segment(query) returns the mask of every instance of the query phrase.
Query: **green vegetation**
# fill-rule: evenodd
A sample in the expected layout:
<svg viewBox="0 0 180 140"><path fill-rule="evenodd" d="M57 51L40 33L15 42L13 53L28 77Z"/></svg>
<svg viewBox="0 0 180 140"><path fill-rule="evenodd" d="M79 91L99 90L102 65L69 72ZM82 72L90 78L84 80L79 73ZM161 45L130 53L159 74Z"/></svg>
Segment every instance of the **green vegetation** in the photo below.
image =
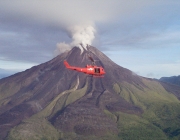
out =
<svg viewBox="0 0 180 140"><path fill-rule="evenodd" d="M124 140L122 139L121 139L117 136L119 135L108 134L103 135L105 136L99 136L99 137L92 135L82 136L84 135L78 135L75 133L64 133L63 136L64 137L59 140Z"/></svg>
<svg viewBox="0 0 180 140"><path fill-rule="evenodd" d="M44 140L42 139L51 140L57 140L61 137L61 133L56 130L51 124L52 123L48 122L45 118L38 119L36 118L32 118L24 121L19 125L13 128L10 132L7 138L9 140Z"/></svg>
<svg viewBox="0 0 180 140"><path fill-rule="evenodd" d="M84 88L77 90L74 91L70 93L66 101L66 105L64 106L66 106L72 103L78 99L79 99L83 96L85 95L87 89L88 81L85 86L84 87Z"/></svg>
<svg viewBox="0 0 180 140"><path fill-rule="evenodd" d="M113 120L116 121L118 120L118 117L109 111L108 110L104 110L104 113Z"/></svg>
<svg viewBox="0 0 180 140"><path fill-rule="evenodd" d="M63 133L54 128L50 122L45 118L51 117L59 111L68 105L74 102L84 96L87 90L88 83L81 89L77 90L78 82L69 90L65 91L61 93L54 99L40 112L28 119L23 121L21 124L13 128L10 132L7 139L10 140L21 140L25 139L30 140L69 140L76 139L87 140L85 139L92 140L96 139L101 140L139 140L180 140L180 101L172 94L168 92L157 82L151 82L150 80L142 79L144 85L133 84L125 83L116 83L113 85L113 89L117 94L123 98L128 102L142 109L143 113L140 115L129 114L120 112L111 112L105 109L104 108L104 112L108 117L117 122L118 131L118 135L106 134L103 136L99 136L99 137L91 135L87 136L79 135L73 132L69 133Z"/></svg>
<svg viewBox="0 0 180 140"><path fill-rule="evenodd" d="M141 117L135 115L123 113L117 113L117 114L119 117L118 123L119 133L119 138L123 139L124 140L140 140L138 139L146 140L165 139L163 140L167 139L166 135L164 134L162 130L155 126L145 119Z"/></svg>
<svg viewBox="0 0 180 140"><path fill-rule="evenodd" d="M5 105L11 100L7 98L11 96L14 94L20 89L20 85L17 84L13 82L11 83L7 83L0 85L0 107L1 105Z"/></svg>
<svg viewBox="0 0 180 140"><path fill-rule="evenodd" d="M120 137L124 140L129 139L134 139L132 140L139 139L159 139L164 139L162 140L169 139L174 139L172 140L180 139L180 102L173 94L169 93L157 82L152 82L148 80L143 79L144 87L142 86L125 83L114 84L113 87L115 92L117 93L123 98L127 101L143 109L144 113L140 116L118 112L114 115L118 116L119 139Z"/></svg>

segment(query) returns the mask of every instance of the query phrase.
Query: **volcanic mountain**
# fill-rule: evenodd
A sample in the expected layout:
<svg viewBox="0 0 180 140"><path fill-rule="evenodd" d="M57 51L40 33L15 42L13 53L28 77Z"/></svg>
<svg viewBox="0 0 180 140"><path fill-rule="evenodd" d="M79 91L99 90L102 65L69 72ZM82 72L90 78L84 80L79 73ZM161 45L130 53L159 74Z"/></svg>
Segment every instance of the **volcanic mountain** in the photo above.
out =
<svg viewBox="0 0 180 140"><path fill-rule="evenodd" d="M117 65L101 52L92 46L88 46L82 53L78 47L74 47L73 49L58 56L50 61L11 76L0 80L0 139L16 140L30 140L34 139L41 140L78 140L95 139L102 140L109 139L113 140L128 139L168 139L172 138L176 139L180 139L180 87L170 85L136 75L131 71L122 67ZM74 66L83 67L88 64L90 64L89 55L96 60L96 65L104 67L106 73L104 78L94 77L75 71L70 70L65 68L63 61L67 60L70 65Z"/></svg>

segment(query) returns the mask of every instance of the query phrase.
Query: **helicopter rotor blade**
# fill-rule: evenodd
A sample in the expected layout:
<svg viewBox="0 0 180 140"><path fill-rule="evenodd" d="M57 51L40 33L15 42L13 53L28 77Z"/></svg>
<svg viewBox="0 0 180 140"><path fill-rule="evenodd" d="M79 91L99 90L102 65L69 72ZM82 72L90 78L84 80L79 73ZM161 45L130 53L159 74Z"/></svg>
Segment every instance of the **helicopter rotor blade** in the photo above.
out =
<svg viewBox="0 0 180 140"><path fill-rule="evenodd" d="M89 55L89 59L93 62L95 62L93 58L90 56Z"/></svg>
<svg viewBox="0 0 180 140"><path fill-rule="evenodd" d="M95 62L100 60L94 60L89 53L88 56L92 63L92 65L95 65Z"/></svg>
<svg viewBox="0 0 180 140"><path fill-rule="evenodd" d="M92 58L90 54L88 54L89 59L93 62L95 62L93 58Z"/></svg>

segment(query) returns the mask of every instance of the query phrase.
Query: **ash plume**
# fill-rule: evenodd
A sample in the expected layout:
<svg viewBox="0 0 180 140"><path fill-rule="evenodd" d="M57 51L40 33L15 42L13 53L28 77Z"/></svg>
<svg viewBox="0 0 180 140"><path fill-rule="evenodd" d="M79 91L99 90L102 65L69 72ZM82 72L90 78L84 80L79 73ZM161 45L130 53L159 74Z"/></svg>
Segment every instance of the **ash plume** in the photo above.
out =
<svg viewBox="0 0 180 140"><path fill-rule="evenodd" d="M71 46L70 45L65 43L66 42L61 42L63 43L57 43L56 48L56 50L54 52L55 56L56 56L62 53L71 49Z"/></svg>
<svg viewBox="0 0 180 140"><path fill-rule="evenodd" d="M94 25L85 25L79 26L81 25L75 25L77 26L73 26L69 28L68 29L70 35L72 40L72 42L68 44L69 43L58 43L56 47L55 53L57 53L54 55L57 55L67 50L69 50L73 47L76 46L80 48L81 52L82 53L84 49L86 49L87 45L92 45L93 41L95 37L96 29L92 26Z"/></svg>
<svg viewBox="0 0 180 140"><path fill-rule="evenodd" d="M84 48L87 49L86 46L88 45L86 44L91 45L93 40L94 40L96 31L94 27L92 25L88 25L86 26L75 26L72 28L70 28L71 34L72 32L72 36L73 42L70 44L73 45L78 45L80 42Z"/></svg>

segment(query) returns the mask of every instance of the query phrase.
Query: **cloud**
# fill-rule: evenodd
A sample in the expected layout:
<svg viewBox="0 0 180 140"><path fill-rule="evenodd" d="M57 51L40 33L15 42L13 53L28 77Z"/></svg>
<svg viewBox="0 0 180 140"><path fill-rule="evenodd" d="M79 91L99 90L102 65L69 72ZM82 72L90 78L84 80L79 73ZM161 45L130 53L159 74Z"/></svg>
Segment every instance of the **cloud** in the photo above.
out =
<svg viewBox="0 0 180 140"><path fill-rule="evenodd" d="M103 22L108 20L113 17L115 11L111 8L117 9L117 6L113 4L114 3L110 1L100 2L94 0L92 1L87 1L79 0L69 1L71 0L63 1L50 0L42 1L30 0L28 1L18 0L13 2L11 1L2 1L0 2L1 8L1 17L6 21L20 22L20 20L22 25L24 23L29 24L35 24L33 23L40 24L44 24L52 26L59 27L65 29L70 26L75 25L84 24L88 24L92 22L96 22L99 21ZM5 16L3 18L3 15L7 15ZM107 9L110 8L109 10Z"/></svg>
<svg viewBox="0 0 180 140"><path fill-rule="evenodd" d="M5 60L1 59L0 62L1 66L0 64L0 69L3 69L9 71L17 71L15 72L20 71L21 71L25 69L29 68L35 65L37 65L37 63L25 63L24 65L23 61L13 61L13 62L12 64L12 60Z"/></svg>
<svg viewBox="0 0 180 140"><path fill-rule="evenodd" d="M12 15L13 17L17 15L22 16L19 18L23 17L27 17L35 20L39 19L39 22L52 22L56 24L61 23L59 24L64 23L76 24L80 22L95 21L103 21L108 20L113 17L117 17L116 14L123 15L127 13L128 14L134 10L135 10L141 7L149 4L154 2L148 1L144 2L143 0L139 0L135 2L129 1L124 2L123 0L116 0L112 1L108 0L102 1L91 0L93 1L75 0L74 1L68 0L64 1L50 0L43 1L29 0L26 1L22 0L11 1L7 0L8 1L1 1L1 11L3 11L8 15ZM58 19L59 16L62 19ZM9 13L12 12L13 10L13 13Z"/></svg>
<svg viewBox="0 0 180 140"><path fill-rule="evenodd" d="M26 63L42 63L54 57L54 51L60 53L80 43L86 44L90 44L94 45L103 51L105 50L122 51L127 50L146 49L150 50L151 48L160 47L165 48L163 47L179 46L179 40L178 38L180 30L180 14L179 1L159 0L160 1L148 0L125 1L123 0L107 0L101 1L93 0L89 1L79 0L68 0L64 1L50 0L41 1L43 0L18 0L14 1L6 0L7 1L0 0L0 55L7 59L15 61L20 61Z"/></svg>
<svg viewBox="0 0 180 140"><path fill-rule="evenodd" d="M180 60L175 60L177 61L175 62L180 64Z"/></svg>
<svg viewBox="0 0 180 140"><path fill-rule="evenodd" d="M55 52L55 56L60 54L61 53L65 52L66 50L70 50L72 47L70 45L63 42L61 43L57 43Z"/></svg>
<svg viewBox="0 0 180 140"><path fill-rule="evenodd" d="M0 69L0 79L11 75L17 72L14 71L12 71L1 69Z"/></svg>
<svg viewBox="0 0 180 140"><path fill-rule="evenodd" d="M152 73L147 73L146 77L153 78L154 76L154 74Z"/></svg>
<svg viewBox="0 0 180 140"><path fill-rule="evenodd" d="M149 5L150 6L158 2L145 1L141 0L135 1L127 1L125 2L121 0L116 0L112 1L108 0L102 1L98 1L94 0L90 1L77 0L71 1L70 0L64 1L49 0L43 1L30 0L24 1L22 0L12 1L6 0L8 1L0 1L0 17L2 22L7 23L15 24L20 26L24 25L28 26L37 25L42 25L54 27L63 30L68 31L69 27L77 25L79 26L84 25L91 25L95 23L99 24L101 23L106 24L110 23L114 24L115 21L121 23L124 27L123 22L132 18L135 14L139 14L143 9Z"/></svg>
<svg viewBox="0 0 180 140"><path fill-rule="evenodd" d="M180 75L179 73L180 69L180 64L168 63L170 64L147 64L141 65L143 64L138 64L135 66L130 66L131 68L131 70L138 71L137 73L136 71L137 75L139 75L144 77L153 78L158 78L158 79L162 77L168 77L176 75Z"/></svg>
<svg viewBox="0 0 180 140"><path fill-rule="evenodd" d="M65 42L68 40L71 46L76 45L80 43L84 44L85 47L87 43L90 45L95 37L95 32L94 22L104 22L109 21L113 14L115 10L111 10L105 11L109 6L113 7L112 2L103 2L105 3L95 1L87 2L81 0L69 1L49 1L51 0L43 1L34 1L36 0L28 1L24 1L20 0L15 2L9 1L0 1L0 18L3 23L13 27L14 32L17 33L18 30L22 31L21 34L22 36L24 34L24 30L27 31L27 36L22 38L25 40L32 39L28 35L38 37L35 33L39 34L36 29L43 34L40 34L44 37L43 33L45 29L49 29L52 31L53 27L61 32L65 32L67 36L71 37L72 41L71 42L66 38L62 41ZM39 43L38 40L35 40L37 45ZM40 42L43 43L44 39ZM16 28L20 28L19 29L16 30ZM61 39L59 41L61 42ZM12 44L7 44L10 45Z"/></svg>

